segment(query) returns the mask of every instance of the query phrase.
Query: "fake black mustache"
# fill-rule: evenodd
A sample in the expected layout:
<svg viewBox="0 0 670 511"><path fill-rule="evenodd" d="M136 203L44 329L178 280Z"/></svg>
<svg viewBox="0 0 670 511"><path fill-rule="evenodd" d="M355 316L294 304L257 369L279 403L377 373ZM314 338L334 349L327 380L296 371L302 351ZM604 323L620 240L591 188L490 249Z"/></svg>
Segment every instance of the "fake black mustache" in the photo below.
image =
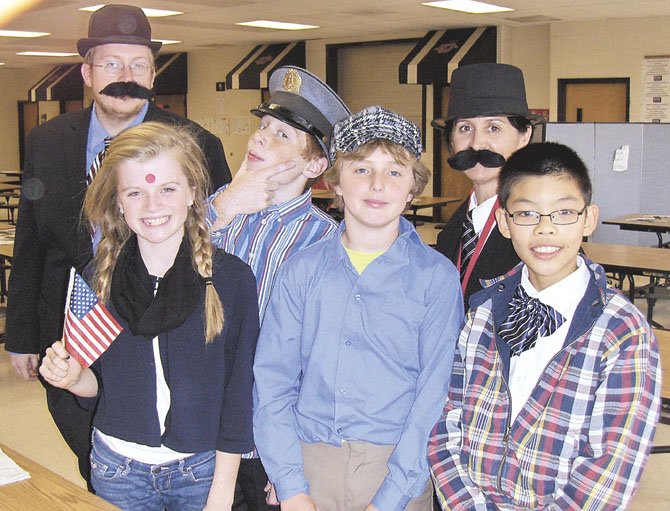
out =
<svg viewBox="0 0 670 511"><path fill-rule="evenodd" d="M100 93L106 95L120 98L127 97L141 99L151 99L154 95L153 91L135 82L130 81L128 82L115 82L111 83L101 90Z"/></svg>
<svg viewBox="0 0 670 511"><path fill-rule="evenodd" d="M505 162L505 158L500 154L486 149L476 150L469 148L455 154L447 160L452 168L459 171L465 171L474 167L477 163L481 163L484 167L493 168L501 167Z"/></svg>

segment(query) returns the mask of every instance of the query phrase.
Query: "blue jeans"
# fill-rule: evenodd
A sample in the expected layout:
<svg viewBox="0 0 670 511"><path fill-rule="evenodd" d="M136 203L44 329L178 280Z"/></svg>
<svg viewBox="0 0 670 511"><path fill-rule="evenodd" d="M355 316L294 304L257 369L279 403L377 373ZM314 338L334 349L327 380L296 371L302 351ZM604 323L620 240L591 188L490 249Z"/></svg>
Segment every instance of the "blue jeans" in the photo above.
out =
<svg viewBox="0 0 670 511"><path fill-rule="evenodd" d="M215 451L198 453L180 460L158 465L145 464L118 454L112 450L94 434L91 458L91 482L97 495L120 508L129 511L201 511L206 503L214 473L215 463Z"/></svg>

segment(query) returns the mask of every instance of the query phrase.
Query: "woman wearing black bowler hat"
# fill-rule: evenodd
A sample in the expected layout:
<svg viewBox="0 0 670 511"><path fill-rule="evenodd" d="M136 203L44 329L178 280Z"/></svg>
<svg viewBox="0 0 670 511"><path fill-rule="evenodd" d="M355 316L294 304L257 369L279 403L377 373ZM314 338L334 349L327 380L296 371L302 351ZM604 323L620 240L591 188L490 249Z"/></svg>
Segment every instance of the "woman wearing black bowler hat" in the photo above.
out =
<svg viewBox="0 0 670 511"><path fill-rule="evenodd" d="M470 194L438 235L437 249L454 263L460 272L466 310L469 296L481 289L480 279L488 279L504 274L519 262L510 241L501 235L495 225L494 212L498 208L497 199L498 176L505 161L512 153L529 143L535 118L530 114L527 104L523 75L520 69L510 65L494 63L466 65L455 70L452 79L447 117L434 120L433 126L445 130L447 142L454 155L448 160L453 169L464 172L474 185Z"/></svg>

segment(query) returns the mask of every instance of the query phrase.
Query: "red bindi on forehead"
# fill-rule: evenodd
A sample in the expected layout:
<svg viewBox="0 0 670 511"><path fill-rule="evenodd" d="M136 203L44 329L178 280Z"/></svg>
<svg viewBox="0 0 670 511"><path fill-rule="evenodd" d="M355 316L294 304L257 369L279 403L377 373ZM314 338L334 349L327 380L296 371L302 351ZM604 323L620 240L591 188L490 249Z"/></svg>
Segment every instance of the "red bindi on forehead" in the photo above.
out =
<svg viewBox="0 0 670 511"><path fill-rule="evenodd" d="M149 173L145 175L145 181L150 184L155 182L156 178L154 174L150 173Z"/></svg>

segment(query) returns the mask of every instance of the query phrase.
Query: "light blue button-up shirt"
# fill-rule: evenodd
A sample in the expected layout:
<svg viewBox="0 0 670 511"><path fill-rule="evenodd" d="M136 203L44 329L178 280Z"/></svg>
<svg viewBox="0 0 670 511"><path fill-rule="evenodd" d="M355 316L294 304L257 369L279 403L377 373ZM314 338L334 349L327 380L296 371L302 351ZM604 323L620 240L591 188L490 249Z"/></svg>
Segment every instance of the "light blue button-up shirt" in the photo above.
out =
<svg viewBox="0 0 670 511"><path fill-rule="evenodd" d="M455 347L463 316L463 307L458 274L452 263L422 242L410 223L402 217L400 235L389 250L369 264L359 276L341 243L342 223L337 234L298 252L280 268L265 316L254 365L255 393L254 433L259 453L280 500L309 490L303 472L300 442L322 442L338 446L344 441L359 441L396 446L388 461L389 472L372 501L381 511L402 510L409 500L422 492L428 479L427 444L430 431L439 417L448 386Z"/></svg>
<svg viewBox="0 0 670 511"><path fill-rule="evenodd" d="M96 156L104 147L104 140L110 136L102 126L98 120L96 106L94 102L90 121L87 140L86 167L83 171L83 176L86 176L87 172ZM128 127L133 127L142 123L148 110L148 101L133 120Z"/></svg>

